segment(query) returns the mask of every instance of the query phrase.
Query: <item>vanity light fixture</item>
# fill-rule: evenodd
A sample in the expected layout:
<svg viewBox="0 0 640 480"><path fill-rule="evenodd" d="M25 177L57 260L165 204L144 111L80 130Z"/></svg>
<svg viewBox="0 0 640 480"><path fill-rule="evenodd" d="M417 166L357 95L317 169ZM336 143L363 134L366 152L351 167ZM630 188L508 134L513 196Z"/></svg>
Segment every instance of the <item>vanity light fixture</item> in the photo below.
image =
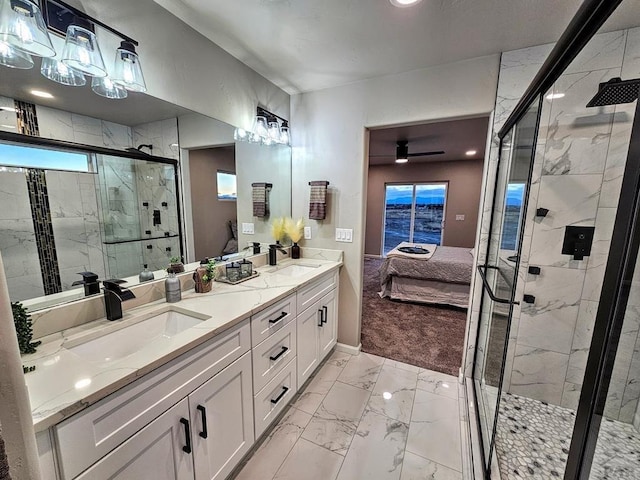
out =
<svg viewBox="0 0 640 480"><path fill-rule="evenodd" d="M46 24L38 5L30 0L0 0L2 4L0 8L0 39L9 45L28 54L44 57L50 57L55 55L55 51L48 33Z"/></svg>
<svg viewBox="0 0 640 480"><path fill-rule="evenodd" d="M97 40L95 33L95 28L90 21L82 17L76 16L68 27L66 35L65 44L61 58L63 63L72 68L93 77L104 77L108 75Z"/></svg>
<svg viewBox="0 0 640 480"><path fill-rule="evenodd" d="M28 69L33 68L34 64L33 60L29 54L18 49L1 40L0 41L0 64L11 68L20 69Z"/></svg>
<svg viewBox="0 0 640 480"><path fill-rule="evenodd" d="M291 141L289 128L287 120L283 120L280 129L280 143L284 145L290 145Z"/></svg>
<svg viewBox="0 0 640 480"><path fill-rule="evenodd" d="M262 112L258 112L258 114L256 117L253 129L253 133L260 138L264 138L268 137L268 126L267 119L266 115L262 114Z"/></svg>
<svg viewBox="0 0 640 480"><path fill-rule="evenodd" d="M421 2L423 0L390 0L390 3L394 6L398 7L403 8L409 7Z"/></svg>
<svg viewBox="0 0 640 480"><path fill-rule="evenodd" d="M82 73L68 66L55 58L43 58L41 66L41 74L45 77L55 82L69 86L84 86L86 83L86 78Z"/></svg>
<svg viewBox="0 0 640 480"><path fill-rule="evenodd" d="M48 92L34 89L30 91L31 94L37 97L48 99L53 99L54 97L53 95Z"/></svg>
<svg viewBox="0 0 640 480"><path fill-rule="evenodd" d="M91 87L93 92L108 99L122 99L127 98L128 94L127 90L120 85L113 83L109 76L103 77L93 77Z"/></svg>
<svg viewBox="0 0 640 480"><path fill-rule="evenodd" d="M117 49L114 67L114 72L111 78L113 82L124 87L128 90L138 92L145 92L147 88L142 71L139 58L137 54L133 43L126 41L122 41L119 48Z"/></svg>
<svg viewBox="0 0 640 480"><path fill-rule="evenodd" d="M251 143L259 143L267 146L281 144L290 145L290 128L287 120L266 110L261 107L257 107L257 112L253 127L251 131L240 128L236 128L234 132L234 139L237 141L245 141Z"/></svg>
<svg viewBox="0 0 640 480"><path fill-rule="evenodd" d="M280 127L277 119L275 116L271 116L268 121L268 136L274 143L278 143L280 140Z"/></svg>

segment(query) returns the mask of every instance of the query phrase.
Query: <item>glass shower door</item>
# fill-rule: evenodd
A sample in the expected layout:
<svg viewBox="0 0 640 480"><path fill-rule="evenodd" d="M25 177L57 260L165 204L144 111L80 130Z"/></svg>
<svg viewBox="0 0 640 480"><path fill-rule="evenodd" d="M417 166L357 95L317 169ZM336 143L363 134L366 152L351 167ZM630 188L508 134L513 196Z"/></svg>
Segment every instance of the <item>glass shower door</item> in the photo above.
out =
<svg viewBox="0 0 640 480"><path fill-rule="evenodd" d="M517 274L520 258L524 221L539 120L539 104L537 101L508 135L502 139L485 264L478 266L478 272L483 283L483 294L480 313L480 324L473 375L486 468L490 466L496 422L502 384L507 343L513 306L518 303L515 299Z"/></svg>

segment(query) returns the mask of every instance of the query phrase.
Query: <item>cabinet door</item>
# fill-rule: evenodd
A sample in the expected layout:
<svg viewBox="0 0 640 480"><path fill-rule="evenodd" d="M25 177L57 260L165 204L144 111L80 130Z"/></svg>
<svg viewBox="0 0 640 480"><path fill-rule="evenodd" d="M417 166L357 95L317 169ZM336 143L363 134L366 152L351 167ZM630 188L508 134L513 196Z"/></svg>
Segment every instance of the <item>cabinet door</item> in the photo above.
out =
<svg viewBox="0 0 640 480"><path fill-rule="evenodd" d="M185 424L181 423L181 419L186 421L189 417L189 409L187 398L178 403L76 478L82 480L108 479L127 480L151 479L158 480L192 480L194 475L192 454L183 450L187 445Z"/></svg>
<svg viewBox="0 0 640 480"><path fill-rule="evenodd" d="M297 364L298 388L300 388L313 372L319 364L318 337L320 328L322 309L319 301L317 302L302 313L298 315L297 336Z"/></svg>
<svg viewBox="0 0 640 480"><path fill-rule="evenodd" d="M199 480L224 479L233 469L254 444L253 405L251 356L249 352L216 375L192 393L189 397L189 407L191 414L192 434L194 449L195 479Z"/></svg>
<svg viewBox="0 0 640 480"><path fill-rule="evenodd" d="M322 298L320 302L321 306L320 307L323 311L322 315L323 319L322 326L319 330L319 362L330 352L337 342L337 290L334 290Z"/></svg>

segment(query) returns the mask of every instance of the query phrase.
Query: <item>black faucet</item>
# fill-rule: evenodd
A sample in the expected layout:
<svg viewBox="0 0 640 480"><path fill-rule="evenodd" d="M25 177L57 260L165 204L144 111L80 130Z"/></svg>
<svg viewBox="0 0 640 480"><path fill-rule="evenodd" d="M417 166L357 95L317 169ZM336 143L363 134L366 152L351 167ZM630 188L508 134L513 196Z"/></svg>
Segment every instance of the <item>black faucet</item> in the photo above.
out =
<svg viewBox="0 0 640 480"><path fill-rule="evenodd" d="M268 256L269 260L269 265L276 265L277 263L277 259L276 252L278 251L286 255L287 255L287 251L283 249L281 245L279 244L270 244L269 247L269 252Z"/></svg>
<svg viewBox="0 0 640 480"><path fill-rule="evenodd" d="M91 295L98 294L100 291L99 283L98 279L98 275L92 272L79 272L79 275L82 275L83 279L84 280L72 282L72 286L80 285L84 285L85 296L89 296Z"/></svg>
<svg viewBox="0 0 640 480"><path fill-rule="evenodd" d="M135 295L131 291L124 287L120 287L119 283L125 283L121 280L114 279L103 281L103 290L104 288L106 315L108 320L117 320L123 318L122 309L122 302L128 300L135 298Z"/></svg>

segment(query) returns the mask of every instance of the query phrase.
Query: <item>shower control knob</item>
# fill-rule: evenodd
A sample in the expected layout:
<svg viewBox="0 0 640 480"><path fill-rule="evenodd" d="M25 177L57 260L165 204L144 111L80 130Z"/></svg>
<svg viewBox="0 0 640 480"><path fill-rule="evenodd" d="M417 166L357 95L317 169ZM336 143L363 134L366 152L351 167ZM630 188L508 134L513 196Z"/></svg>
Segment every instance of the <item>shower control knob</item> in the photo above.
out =
<svg viewBox="0 0 640 480"><path fill-rule="evenodd" d="M531 304L535 303L536 297L532 295L526 294L523 297L523 301L526 303Z"/></svg>

